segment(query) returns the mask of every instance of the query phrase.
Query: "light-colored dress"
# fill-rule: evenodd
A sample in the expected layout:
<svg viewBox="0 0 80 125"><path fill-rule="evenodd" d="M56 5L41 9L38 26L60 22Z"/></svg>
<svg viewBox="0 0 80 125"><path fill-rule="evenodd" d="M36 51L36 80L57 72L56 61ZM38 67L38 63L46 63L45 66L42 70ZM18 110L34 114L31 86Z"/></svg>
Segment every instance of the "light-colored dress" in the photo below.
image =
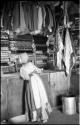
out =
<svg viewBox="0 0 80 125"><path fill-rule="evenodd" d="M41 69L37 68L35 65L30 62L26 64L21 67L20 72L21 77L25 80L27 80L27 78L30 82L30 86L32 90L31 90L33 94L34 101L33 102L30 103L33 103L34 102L35 106L34 111L33 109L31 110L33 115L32 121L36 121L40 120L38 121L42 120L43 122L47 122L48 118L48 113L49 115L52 111L52 109L48 100L47 94L42 80L38 74L37 73L41 72ZM40 113L39 111L40 109Z"/></svg>

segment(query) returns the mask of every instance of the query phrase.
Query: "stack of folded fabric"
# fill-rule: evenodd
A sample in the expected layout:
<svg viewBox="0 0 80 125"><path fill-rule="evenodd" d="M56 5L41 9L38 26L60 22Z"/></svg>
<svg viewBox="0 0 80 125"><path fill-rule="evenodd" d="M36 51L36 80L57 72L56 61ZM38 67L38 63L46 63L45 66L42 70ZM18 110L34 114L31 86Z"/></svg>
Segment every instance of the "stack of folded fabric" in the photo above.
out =
<svg viewBox="0 0 80 125"><path fill-rule="evenodd" d="M32 50L32 44L29 40L29 42L23 41L10 41L10 49L13 51L20 50L24 50L22 51L27 50Z"/></svg>
<svg viewBox="0 0 80 125"><path fill-rule="evenodd" d="M36 65L41 68L42 67L44 67L46 65L47 55L46 55L41 51L38 52L37 50L36 55Z"/></svg>
<svg viewBox="0 0 80 125"><path fill-rule="evenodd" d="M72 36L73 40L73 44L76 55L77 55L77 53L79 49L79 38L80 40L79 33L79 28L80 18L79 17L75 17L74 20L74 22L72 26L71 27Z"/></svg>
<svg viewBox="0 0 80 125"><path fill-rule="evenodd" d="M1 63L4 63L7 62L5 63L9 62L9 56L11 52L9 49L9 40L4 40L6 39L2 40L1 38Z"/></svg>
<svg viewBox="0 0 80 125"><path fill-rule="evenodd" d="M6 31L1 29L1 39L4 39L5 40L9 38L9 37Z"/></svg>
<svg viewBox="0 0 80 125"><path fill-rule="evenodd" d="M80 21L79 17L75 17L74 22L71 28L72 32L73 39L78 39L79 37L79 25Z"/></svg>

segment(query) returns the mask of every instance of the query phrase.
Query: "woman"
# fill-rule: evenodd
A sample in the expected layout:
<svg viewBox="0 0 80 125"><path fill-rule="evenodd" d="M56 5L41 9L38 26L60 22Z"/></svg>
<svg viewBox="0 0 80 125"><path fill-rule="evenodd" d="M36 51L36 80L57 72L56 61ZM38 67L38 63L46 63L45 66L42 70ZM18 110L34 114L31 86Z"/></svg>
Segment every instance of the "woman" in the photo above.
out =
<svg viewBox="0 0 80 125"><path fill-rule="evenodd" d="M19 57L20 63L24 64L23 65L20 70L20 74L22 78L23 78L26 83L26 86L25 101L26 106L25 113L29 112L28 113L29 119L31 121L40 121L42 120L43 122L47 122L48 118L48 114L52 112L51 106L50 105L48 101L48 99L44 85L42 80L39 75L39 73L43 72L41 71L43 70L35 66L32 62L28 62L29 60L28 56L25 52L23 55L22 53Z"/></svg>

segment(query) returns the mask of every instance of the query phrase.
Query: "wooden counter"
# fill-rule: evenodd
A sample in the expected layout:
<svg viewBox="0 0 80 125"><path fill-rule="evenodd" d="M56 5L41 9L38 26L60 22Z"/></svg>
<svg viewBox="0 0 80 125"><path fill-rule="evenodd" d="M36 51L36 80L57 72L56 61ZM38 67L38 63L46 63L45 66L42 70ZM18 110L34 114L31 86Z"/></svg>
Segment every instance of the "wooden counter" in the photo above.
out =
<svg viewBox="0 0 80 125"><path fill-rule="evenodd" d="M25 88L23 79L20 78L20 74L18 73L14 73L12 74L5 74L1 76L1 92L2 90L1 99L1 120L8 119L8 118L22 114L24 114L25 110L24 95L25 90L24 92L24 90ZM43 71L40 75L44 83L44 87L45 86L48 97L52 106L55 106L55 102L56 96L60 94L65 93L70 86L68 83L69 83L69 76L66 77L64 71L51 71L47 70L49 71Z"/></svg>

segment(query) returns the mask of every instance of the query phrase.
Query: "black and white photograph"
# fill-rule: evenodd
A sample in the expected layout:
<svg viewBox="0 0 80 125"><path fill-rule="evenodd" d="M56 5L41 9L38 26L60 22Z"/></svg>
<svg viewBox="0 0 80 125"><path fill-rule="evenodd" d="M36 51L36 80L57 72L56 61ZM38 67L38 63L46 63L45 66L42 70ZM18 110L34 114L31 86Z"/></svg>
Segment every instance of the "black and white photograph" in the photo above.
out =
<svg viewBox="0 0 80 125"><path fill-rule="evenodd" d="M73 0L68 1L60 0L61 1L55 0L45 0L47 1L39 0L1 0L0 15L0 23L1 21L0 30L1 33L0 38L1 55L0 59L1 65L0 72L1 70L0 95L0 124L41 124L66 125L64 124L73 125L79 125L80 123L80 92L79 94L80 86L80 80L79 82L80 74L80 36L79 32L80 20L80 11L79 0Z"/></svg>

